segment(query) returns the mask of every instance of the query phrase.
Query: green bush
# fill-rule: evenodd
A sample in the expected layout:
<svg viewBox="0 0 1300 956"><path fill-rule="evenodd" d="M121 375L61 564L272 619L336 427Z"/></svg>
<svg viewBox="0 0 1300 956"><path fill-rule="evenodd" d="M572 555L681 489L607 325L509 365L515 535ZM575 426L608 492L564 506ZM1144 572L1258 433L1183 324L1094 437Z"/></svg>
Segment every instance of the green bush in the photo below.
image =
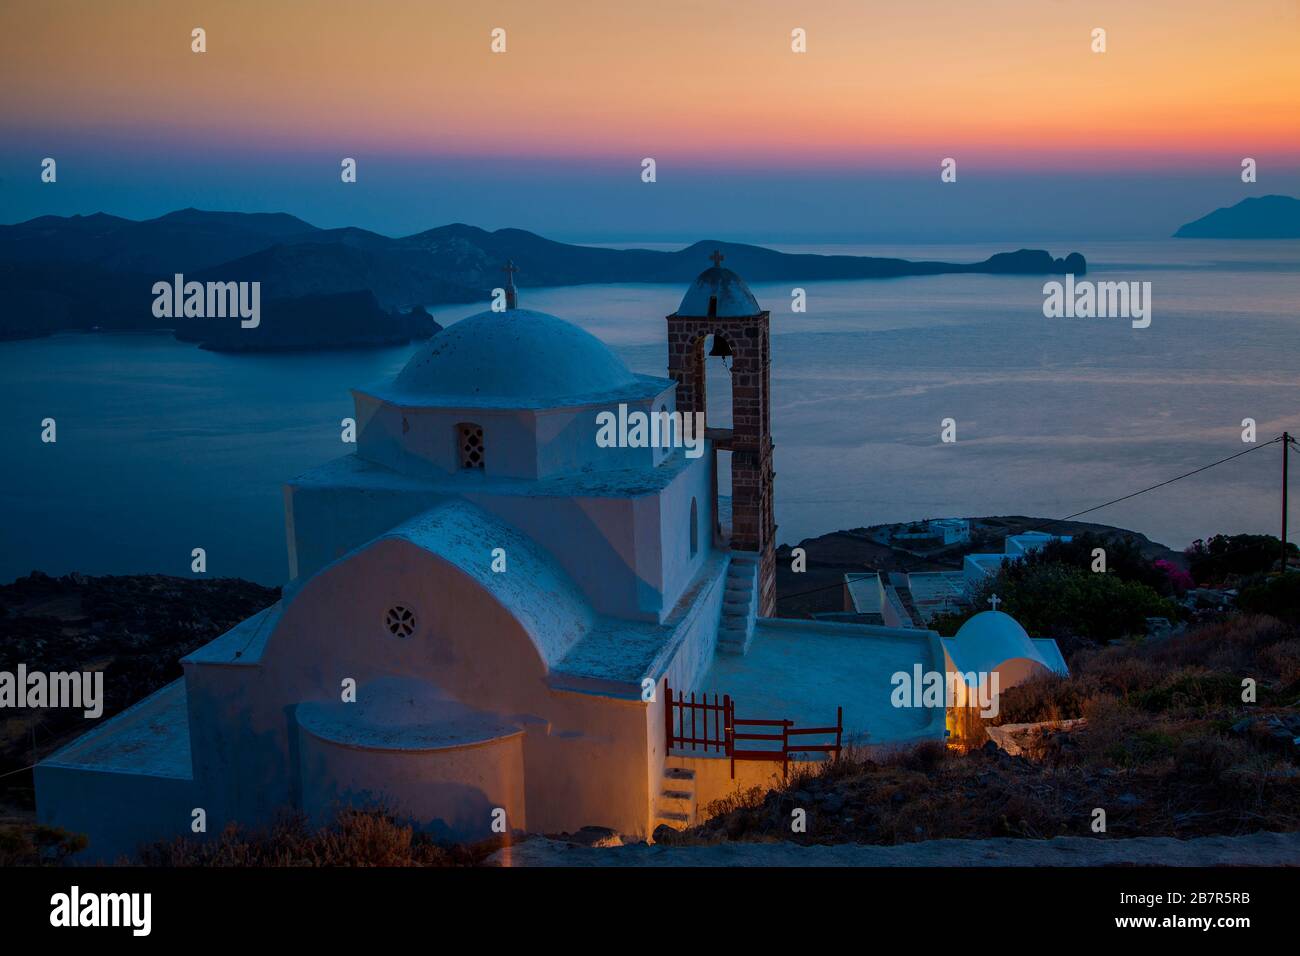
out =
<svg viewBox="0 0 1300 956"><path fill-rule="evenodd" d="M1071 636L1096 641L1146 635L1146 617L1178 618L1180 608L1172 598L1174 587L1167 572L1145 557L1136 542L1123 537L1083 533L1068 541L1054 541L1018 560L1008 561L973 594L972 607L961 612L936 615L929 625L944 635L953 635L968 618L987 608L993 593L1000 597L1000 609L1016 618L1031 635L1057 637ZM1092 571L1094 548L1106 549L1106 573Z"/></svg>
<svg viewBox="0 0 1300 956"><path fill-rule="evenodd" d="M1000 609L1016 618L1030 635L1056 637L1073 636L1099 641L1146 634L1146 617L1177 618L1178 606L1141 582L1123 579L1116 574L1098 573L1076 566L1038 562L1015 562L1007 564L973 595L973 608L967 613L936 616L930 625L943 634L953 634L969 617L988 606L988 600L995 592L1001 600Z"/></svg>
<svg viewBox="0 0 1300 956"><path fill-rule="evenodd" d="M1239 609L1251 613L1266 614L1292 624L1300 624L1300 573L1288 573L1275 577L1258 581L1243 588L1239 593L1236 604Z"/></svg>
<svg viewBox="0 0 1300 956"><path fill-rule="evenodd" d="M1279 538L1269 535L1240 534L1236 535L1215 535L1205 540L1197 539L1186 551L1191 573L1198 584L1205 586L1224 586L1233 579L1267 572L1279 561L1280 547ZM1287 543L1288 554L1294 556L1300 553L1295 543Z"/></svg>

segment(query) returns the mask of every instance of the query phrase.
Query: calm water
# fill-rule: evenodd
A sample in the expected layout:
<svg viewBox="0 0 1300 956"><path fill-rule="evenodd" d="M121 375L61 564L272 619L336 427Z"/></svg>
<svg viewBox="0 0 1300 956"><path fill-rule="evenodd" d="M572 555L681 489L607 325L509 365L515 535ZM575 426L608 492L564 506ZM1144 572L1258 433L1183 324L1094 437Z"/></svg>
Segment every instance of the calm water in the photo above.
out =
<svg viewBox="0 0 1300 956"><path fill-rule="evenodd" d="M1255 418L1263 441L1286 429L1300 433L1300 242L1158 242L1079 245L1094 278L1152 281L1153 322L1137 331L1125 320L1044 319L1040 277L950 276L855 282L807 283L808 313L790 312L790 284L756 284L755 295L771 312L779 540L790 542L838 528L931 516L1007 513L1063 516L1240 451L1240 421ZM163 336L70 335L0 345L0 438L7 455L0 477L0 581L37 569L53 573L188 572L191 548L207 548L209 573L276 583L286 577L281 482L343 452L338 421L352 412L348 389L397 373L414 348L280 356L229 356L205 352ZM1280 454L1275 446L1089 517L1136 529L1176 548L1213 531L1278 533ZM621 285L523 291L523 304L568 318L607 340L636 371L664 375L664 320L684 291L677 286ZM844 252L967 261L1007 248L1001 245L790 247L792 251ZM712 360L710 396L723 396L727 374ZM957 444L939 443L940 420L957 419ZM479 310L464 306L434 310L444 324ZM58 444L40 442L40 421L58 420ZM725 421L729 402L715 400L709 414ZM1028 243L1060 254L1077 247ZM1290 517L1300 539L1299 502Z"/></svg>

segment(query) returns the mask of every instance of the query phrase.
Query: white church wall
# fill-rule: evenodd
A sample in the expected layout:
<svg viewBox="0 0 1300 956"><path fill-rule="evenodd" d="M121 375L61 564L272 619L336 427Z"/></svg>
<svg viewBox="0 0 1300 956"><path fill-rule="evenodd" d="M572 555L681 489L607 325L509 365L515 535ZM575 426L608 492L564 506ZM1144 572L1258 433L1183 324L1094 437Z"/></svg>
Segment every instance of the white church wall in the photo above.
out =
<svg viewBox="0 0 1300 956"><path fill-rule="evenodd" d="M676 645L663 671L654 675L660 688L665 677L674 690L694 691L715 690L703 686L702 682L708 674L713 664L725 590L727 555L723 552L714 552L701 581L700 588L686 614L677 626Z"/></svg>
<svg viewBox="0 0 1300 956"><path fill-rule="evenodd" d="M140 845L171 839L181 833L189 834L196 792L192 780L142 774L91 771L39 764L34 770L34 784L39 797L39 819L74 833L94 834L85 850L76 855L76 862L84 864L111 864L123 857L134 859Z"/></svg>
<svg viewBox="0 0 1300 956"><path fill-rule="evenodd" d="M603 446L596 441L601 430L597 417L605 411L620 416L619 403L534 410L400 406L385 402L361 392L354 392L357 423L357 455L410 476L451 475L461 471L458 425L471 422L483 427L484 473L489 476L535 480L581 473L651 468L667 457L659 448L618 443ZM660 408L674 410L671 388L658 397L623 402L627 414L648 413Z"/></svg>
<svg viewBox="0 0 1300 956"><path fill-rule="evenodd" d="M596 442L600 429L597 418L603 411L618 415L618 405L599 405L574 408L561 408L538 412L536 419L537 475L543 478L570 474L652 468L656 462L656 448L613 445L603 447ZM627 402L628 413L638 411L648 413L651 409L651 401Z"/></svg>
<svg viewBox="0 0 1300 956"><path fill-rule="evenodd" d="M638 556L634 525L637 499L545 499L516 495L466 494L465 498L522 530L550 552L579 585L598 612L627 618L657 618L663 603L658 587L646 588L641 567L657 568L658 552ZM311 484L290 487L286 494L286 529L290 536L291 570L296 568L299 584L327 565L449 497L429 490L342 487ZM486 554L495 546L485 539Z"/></svg>
<svg viewBox="0 0 1300 956"><path fill-rule="evenodd" d="M654 539L637 538L637 515L644 499L626 498L537 498L515 495L468 494L464 497L517 528L547 550L573 579L598 613L624 618L658 620L663 603L662 594L653 578L660 557Z"/></svg>
<svg viewBox="0 0 1300 956"><path fill-rule="evenodd" d="M201 795L210 834L218 834L232 821L245 824L269 820L279 808L299 805L287 732L288 710L283 706L276 710L274 689L269 687L266 672L258 666L185 663L189 716L189 727L195 794Z"/></svg>
<svg viewBox="0 0 1300 956"><path fill-rule="evenodd" d="M414 490L407 488L336 486L308 483L285 485L286 530L289 546L290 579L306 579L330 563L444 500L447 496L431 490Z"/></svg>
<svg viewBox="0 0 1300 956"><path fill-rule="evenodd" d="M623 834L647 837L651 831L651 789L647 771L646 704L639 699L624 699L557 690L550 695L547 732L530 732L525 741L525 766L529 826L536 832L572 831L587 825L610 827Z"/></svg>
<svg viewBox="0 0 1300 956"><path fill-rule="evenodd" d="M663 773L669 757L667 747L666 700L663 692L665 681L673 691L708 691L701 683L709 671L716 651L717 635L725 590L727 561L725 554L714 551L699 591L684 618L678 624L676 648L662 672L651 675L655 681L654 699L647 704L645 733L647 738L646 759L650 806L653 812L660 791L663 787Z"/></svg>
<svg viewBox="0 0 1300 956"><path fill-rule="evenodd" d="M460 570L407 542L387 538L306 581L287 605L263 655L254 666L186 665L187 681L193 679L190 720L198 788L220 808L214 824L265 822L282 806L308 798L297 793L299 756L292 710L304 700L338 700L344 678L355 680L360 694L377 678L397 676L429 681L454 698L531 728L524 742L525 810L530 828L572 828L599 821L629 832L648 816L644 703L553 691L546 685L544 664L519 622ZM415 611L416 631L408 638L393 637L383 627L385 609L398 603Z"/></svg>
<svg viewBox="0 0 1300 956"><path fill-rule="evenodd" d="M490 838L495 811L504 809L507 830L527 829L522 733L481 744L437 750L378 750L345 745L320 738L299 726L299 760L303 811L316 826L332 823L341 807L384 807L401 820L410 820L437 839L472 841Z"/></svg>
<svg viewBox="0 0 1300 956"><path fill-rule="evenodd" d="M339 700L344 678L355 681L358 688L379 677L406 676L427 680L484 710L509 701L509 711L527 711L541 703L543 668L535 650L514 619L467 578L408 543L388 539L304 582L287 606L258 666L186 665L190 688L191 736L197 787L215 803L210 816L243 821L268 819L278 807L297 802L297 736L291 711L302 700ZM416 614L417 632L405 640L387 633L383 625L385 610L396 604L410 607Z"/></svg>
<svg viewBox="0 0 1300 956"><path fill-rule="evenodd" d="M675 753L669 758L669 766L692 770L695 774L694 784L698 823L707 818L707 804L755 787L776 788L782 786L782 764L776 761L735 761L733 778L732 761L724 755L686 755ZM793 760L790 764L791 770L803 764Z"/></svg>
<svg viewBox="0 0 1300 956"><path fill-rule="evenodd" d="M483 428L484 474L490 477L533 480L538 477L537 422L532 412L478 408L437 408L403 407L381 402L362 393L354 393L357 411L357 454L364 459L380 464L406 475L426 477L459 473L462 469L458 426L468 422Z"/></svg>
<svg viewBox="0 0 1300 956"><path fill-rule="evenodd" d="M656 500L654 534L659 538L662 557L662 589L667 607L671 608L679 599L708 560L713 549L713 530L715 522L712 471L715 460L709 449L706 453L682 471ZM696 502L696 552L691 554L691 500Z"/></svg>

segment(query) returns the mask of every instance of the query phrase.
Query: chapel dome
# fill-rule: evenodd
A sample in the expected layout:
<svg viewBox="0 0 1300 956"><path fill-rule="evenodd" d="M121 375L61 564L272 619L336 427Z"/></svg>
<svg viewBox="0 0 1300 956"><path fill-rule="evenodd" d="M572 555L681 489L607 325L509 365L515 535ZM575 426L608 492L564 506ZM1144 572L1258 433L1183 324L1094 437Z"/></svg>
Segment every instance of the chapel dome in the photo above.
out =
<svg viewBox="0 0 1300 956"><path fill-rule="evenodd" d="M758 315L763 311L743 279L731 270L715 265L701 273L687 290L681 301L676 315L692 317L745 317ZM716 298L716 311L710 311L710 300Z"/></svg>
<svg viewBox="0 0 1300 956"><path fill-rule="evenodd" d="M953 656L962 670L994 670L1006 661L1020 659L1043 663L1041 655L1025 630L1013 617L1001 611L989 610L974 615L959 628L950 645L955 652Z"/></svg>
<svg viewBox="0 0 1300 956"><path fill-rule="evenodd" d="M486 402L524 407L573 403L584 398L610 395L627 389L639 380L601 340L575 325L550 314L524 309L512 309L504 311L485 311L447 326L415 354L394 380L394 390L407 395L435 397L450 404L459 398L475 404Z"/></svg>

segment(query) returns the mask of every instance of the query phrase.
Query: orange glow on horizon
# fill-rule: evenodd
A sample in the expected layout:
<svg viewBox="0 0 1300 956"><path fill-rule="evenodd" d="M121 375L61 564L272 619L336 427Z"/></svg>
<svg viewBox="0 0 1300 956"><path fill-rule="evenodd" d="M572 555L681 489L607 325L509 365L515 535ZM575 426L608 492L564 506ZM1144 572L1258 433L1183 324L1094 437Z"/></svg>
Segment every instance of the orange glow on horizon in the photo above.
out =
<svg viewBox="0 0 1300 956"><path fill-rule="evenodd" d="M367 3L230 0L218 6L179 0L136 0L90 5L10 0L0 12L0 80L11 93L0 108L0 129L51 129L70 135L98 130L252 149L294 146L421 155L604 158L653 156L683 162L795 167L904 165L950 155L992 167L1070 164L1107 168L1205 164L1212 157L1262 154L1300 161L1300 13L1290 0L1252 0L1248 3L1101 0L1085 7L1016 0L956 5L929 0L875 9L856 0L828 0L806 11L772 0L614 4L587 0L497 3L484 10L412 0ZM208 53L189 52L190 29L207 30ZM507 53L490 53L489 30L507 29ZM1090 30L1107 29L1107 53L1090 52ZM791 53L790 30L807 30L808 53Z"/></svg>

